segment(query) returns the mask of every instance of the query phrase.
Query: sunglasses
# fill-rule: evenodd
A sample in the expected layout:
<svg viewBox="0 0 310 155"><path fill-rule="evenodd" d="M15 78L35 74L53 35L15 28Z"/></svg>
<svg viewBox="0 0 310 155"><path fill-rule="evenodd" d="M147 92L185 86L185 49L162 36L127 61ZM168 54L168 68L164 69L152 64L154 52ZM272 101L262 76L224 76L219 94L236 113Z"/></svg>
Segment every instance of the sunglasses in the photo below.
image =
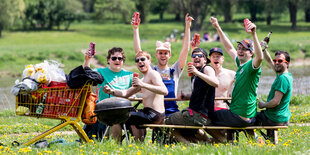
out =
<svg viewBox="0 0 310 155"><path fill-rule="evenodd" d="M192 54L191 58L192 56L192 58L196 58L197 55L199 57L197 58L202 58L203 56L203 54Z"/></svg>
<svg viewBox="0 0 310 155"><path fill-rule="evenodd" d="M288 63L286 60L282 59L273 59L274 64L275 63L279 62L277 63L282 63L283 62Z"/></svg>
<svg viewBox="0 0 310 155"><path fill-rule="evenodd" d="M116 61L118 59L120 61L124 60L123 59L123 57L111 57L112 62L113 61Z"/></svg>
<svg viewBox="0 0 310 155"><path fill-rule="evenodd" d="M142 62L146 60L146 58L144 57L140 57L142 58L136 58L135 61L137 63L139 63L139 61L143 61Z"/></svg>

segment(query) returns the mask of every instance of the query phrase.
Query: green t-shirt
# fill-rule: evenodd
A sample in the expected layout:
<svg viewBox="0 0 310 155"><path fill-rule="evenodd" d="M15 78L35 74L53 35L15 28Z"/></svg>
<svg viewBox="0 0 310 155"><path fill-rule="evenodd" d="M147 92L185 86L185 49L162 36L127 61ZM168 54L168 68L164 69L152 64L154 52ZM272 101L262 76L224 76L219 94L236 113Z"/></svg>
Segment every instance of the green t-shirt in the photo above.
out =
<svg viewBox="0 0 310 155"><path fill-rule="evenodd" d="M108 83L110 83L114 90L115 89L120 90L124 90L130 88L132 83L133 76L132 72L128 71L127 71L123 69L119 72L114 72L112 71L107 67L103 68L99 68L93 69L98 72L103 76L104 80L104 82L103 83L98 85L99 93L99 101L103 100L104 99L109 98L109 94L104 93L102 89ZM111 96L112 98L112 95Z"/></svg>
<svg viewBox="0 0 310 155"><path fill-rule="evenodd" d="M269 101L273 99L275 94L275 91L279 91L283 93L283 96L280 102L280 104L273 108L267 108L265 112L264 113L270 120L281 123L286 122L290 119L291 115L291 113L289 109L290 97L291 99L292 85L293 79L291 73L287 72L277 76L272 86L268 96L267 101Z"/></svg>
<svg viewBox="0 0 310 155"><path fill-rule="evenodd" d="M235 61L235 62L238 68L236 72L235 79L234 88L232 94L232 99L230 107L231 112L238 115L243 116L241 117L251 118L256 116L257 106L256 95L257 97L257 89L259 81L259 78L261 74L261 67L255 68L254 67L252 63L253 59L242 65L240 65L240 61L239 60L236 56Z"/></svg>

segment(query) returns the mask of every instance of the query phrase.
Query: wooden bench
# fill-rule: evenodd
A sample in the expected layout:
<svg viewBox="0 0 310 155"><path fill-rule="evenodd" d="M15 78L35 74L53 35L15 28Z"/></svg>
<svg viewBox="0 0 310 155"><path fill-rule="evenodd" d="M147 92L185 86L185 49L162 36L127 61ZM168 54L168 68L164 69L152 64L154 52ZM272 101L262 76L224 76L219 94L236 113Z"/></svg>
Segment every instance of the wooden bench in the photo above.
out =
<svg viewBox="0 0 310 155"><path fill-rule="evenodd" d="M238 143L239 131L253 130L256 129L261 129L270 130L272 133L272 137L267 137L264 134L264 138L269 138L274 144L278 144L278 129L286 129L289 127L285 126L259 126L241 127L237 127L217 126L193 126L175 125L155 124L144 124L139 126L154 129L156 129L165 134L170 134L173 128L174 129L201 129L205 131L206 132L209 130L222 130L226 129L227 133L226 138L227 142L233 143L236 140ZM156 131L155 133L153 129L152 141L160 140L162 144L163 143L164 143L172 140L168 137L171 135L156 135ZM159 138L165 138L163 139L157 139ZM164 133L167 132L168 130L168 133Z"/></svg>

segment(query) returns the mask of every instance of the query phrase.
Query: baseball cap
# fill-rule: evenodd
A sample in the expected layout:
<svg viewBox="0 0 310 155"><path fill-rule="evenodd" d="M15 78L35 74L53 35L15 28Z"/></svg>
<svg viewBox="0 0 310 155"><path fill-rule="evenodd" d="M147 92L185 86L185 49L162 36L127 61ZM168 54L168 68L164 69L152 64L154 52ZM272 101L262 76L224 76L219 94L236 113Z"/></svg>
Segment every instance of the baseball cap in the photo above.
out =
<svg viewBox="0 0 310 155"><path fill-rule="evenodd" d="M171 46L170 42L166 42L164 43L160 41L156 41L156 51L161 50L165 50L171 52Z"/></svg>
<svg viewBox="0 0 310 155"><path fill-rule="evenodd" d="M196 52L202 52L205 56L207 60L207 64L208 63L212 62L209 60L207 51L206 51L202 48L196 48L192 51L191 55L192 54Z"/></svg>
<svg viewBox="0 0 310 155"><path fill-rule="evenodd" d="M252 53L254 50L254 48L253 41L249 39L245 39L240 42L238 41L237 43L242 45L246 48L250 50Z"/></svg>
<svg viewBox="0 0 310 155"><path fill-rule="evenodd" d="M216 52L221 54L222 56L223 54L223 52L221 48L215 47L216 48L212 48L209 52L209 56L211 56L211 54Z"/></svg>

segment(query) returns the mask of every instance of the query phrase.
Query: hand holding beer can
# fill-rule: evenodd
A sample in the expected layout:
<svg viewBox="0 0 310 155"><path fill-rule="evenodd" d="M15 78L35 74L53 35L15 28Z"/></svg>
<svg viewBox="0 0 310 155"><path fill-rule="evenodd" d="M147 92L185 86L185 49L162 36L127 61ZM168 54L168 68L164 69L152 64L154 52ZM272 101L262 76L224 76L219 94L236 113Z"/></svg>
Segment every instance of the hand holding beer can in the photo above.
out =
<svg viewBox="0 0 310 155"><path fill-rule="evenodd" d="M193 65L193 62L188 62L187 66L192 65ZM193 76L193 73L188 73L189 78L190 77Z"/></svg>
<svg viewBox="0 0 310 155"><path fill-rule="evenodd" d="M95 55L95 43L94 42L90 42L89 46L89 50L92 57L93 56Z"/></svg>
<svg viewBox="0 0 310 155"><path fill-rule="evenodd" d="M249 29L248 30L247 25L250 20L246 18L245 20L244 18L244 25L246 33L251 32L251 29Z"/></svg>
<svg viewBox="0 0 310 155"><path fill-rule="evenodd" d="M133 25L137 25L138 27L139 24L140 16L139 12L135 12L133 16L134 21L133 19Z"/></svg>
<svg viewBox="0 0 310 155"><path fill-rule="evenodd" d="M133 74L134 79L135 77L138 78L139 78L139 73L135 72ZM136 87L136 85L132 85L135 87Z"/></svg>

